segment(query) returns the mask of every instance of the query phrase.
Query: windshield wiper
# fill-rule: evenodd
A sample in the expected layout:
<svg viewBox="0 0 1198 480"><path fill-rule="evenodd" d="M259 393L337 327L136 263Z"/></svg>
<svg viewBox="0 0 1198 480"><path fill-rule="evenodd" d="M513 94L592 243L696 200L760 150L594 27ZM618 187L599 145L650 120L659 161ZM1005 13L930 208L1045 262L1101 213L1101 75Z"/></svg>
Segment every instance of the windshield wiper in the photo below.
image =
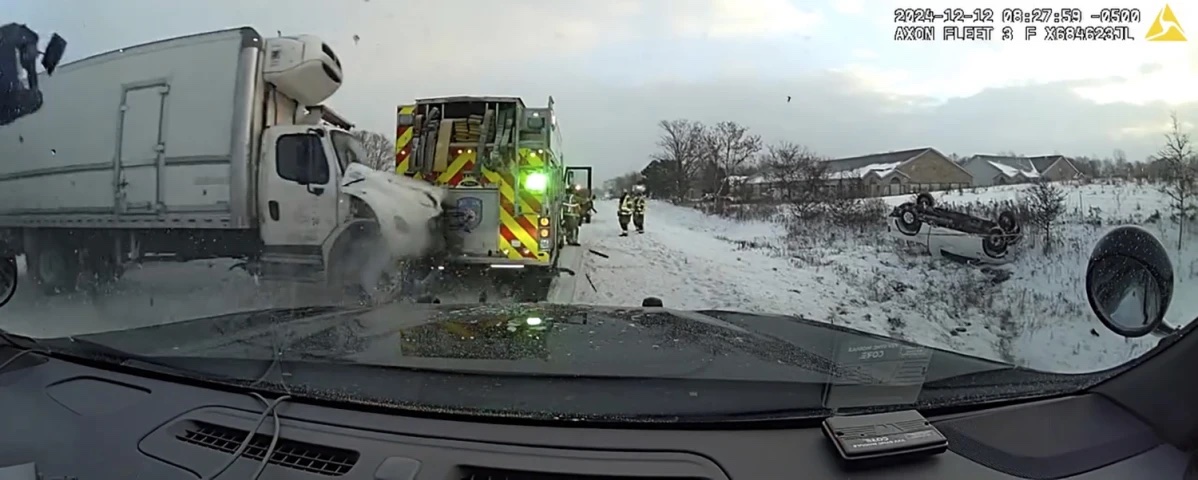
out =
<svg viewBox="0 0 1198 480"><path fill-rule="evenodd" d="M56 339L38 339L0 329L0 338L13 347L22 350L49 356L58 355L95 360L100 359L117 365L126 366L168 374L193 378L226 379L213 374L174 366L154 358L125 351L91 341L68 337Z"/></svg>

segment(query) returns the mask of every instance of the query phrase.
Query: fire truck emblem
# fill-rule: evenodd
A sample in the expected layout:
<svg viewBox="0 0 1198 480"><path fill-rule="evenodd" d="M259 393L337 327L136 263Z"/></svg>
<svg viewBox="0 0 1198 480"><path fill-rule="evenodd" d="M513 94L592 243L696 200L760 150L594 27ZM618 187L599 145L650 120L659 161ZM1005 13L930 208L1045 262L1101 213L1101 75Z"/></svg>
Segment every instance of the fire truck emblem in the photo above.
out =
<svg viewBox="0 0 1198 480"><path fill-rule="evenodd" d="M478 227L482 219L482 209L483 203L481 199L474 197L461 197L456 202L453 226L458 230L470 231Z"/></svg>

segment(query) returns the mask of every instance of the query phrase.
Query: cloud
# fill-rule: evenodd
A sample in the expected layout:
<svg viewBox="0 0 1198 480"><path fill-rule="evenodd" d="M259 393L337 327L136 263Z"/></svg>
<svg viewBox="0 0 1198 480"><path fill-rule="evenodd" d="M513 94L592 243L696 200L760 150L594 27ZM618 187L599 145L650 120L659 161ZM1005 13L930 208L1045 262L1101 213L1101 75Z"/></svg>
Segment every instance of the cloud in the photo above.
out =
<svg viewBox="0 0 1198 480"><path fill-rule="evenodd" d="M125 0L116 9L110 4L72 2L68 0L46 0L28 13L35 17L24 21L38 28L61 30L71 32L71 53L104 51L157 38L251 24L263 34L318 33L330 43L352 55L355 50L376 69L397 73L436 68L478 69L504 63L583 53L601 45L634 39L636 35L627 19L641 14L641 6L633 0L595 2L582 0L479 2L471 0L443 0L438 2L345 0L334 7L321 0L289 0L283 9L278 1L256 0L223 0L165 3L146 0Z"/></svg>
<svg viewBox="0 0 1198 480"><path fill-rule="evenodd" d="M597 177L604 178L645 166L658 132L655 123L660 119L686 118L708 122L735 119L770 141L786 140L800 142L827 156L848 156L927 146L964 155L1013 151L1028 154L1052 154L1109 156L1114 149L1124 149L1131 160L1143 159L1159 148L1170 109L1176 108L1181 117L1198 119L1198 104L1175 106L1158 103L1139 105L1120 103L1096 104L1074 92L1085 83L1071 82L989 89L972 96L941 102L926 97L878 92L851 73L824 72L782 81L765 82L748 77L731 77L703 83L670 82L636 88L608 89L582 81L569 82L573 87L555 94L565 131L568 148L576 158L596 158Z"/></svg>
<svg viewBox="0 0 1198 480"><path fill-rule="evenodd" d="M818 14L783 0L606 1L560 0L554 2L447 0L431 3L412 0L346 0L333 9L318 0L291 0L285 10L266 0L220 0L168 3L134 0L113 4L47 0L12 14L40 31L59 31L69 39L68 59L162 38L249 24L265 35L307 33L319 34L339 52L346 69L346 86L332 98L332 106L365 129L393 132L394 107L419 97L458 94L516 94L535 105L554 95L570 159L595 166L600 179L643 167L653 149L659 119L687 118L709 122L734 119L771 141L794 140L832 157L927 146L961 154L1008 151L1102 156L1121 148L1134 160L1156 151L1171 108L1187 121L1198 121L1198 39L1175 45L1100 43L894 43L893 8L910 6L887 0L865 3L860 14L836 15L847 6L830 2ZM1198 25L1198 9L1173 6L1183 26ZM995 9L1033 5L1030 0L980 2ZM927 6L941 11L959 4L950 0L933 0Z"/></svg>
<svg viewBox="0 0 1198 480"><path fill-rule="evenodd" d="M696 0L692 2L678 2L671 5L684 5L688 6L680 13L674 14L672 20L674 32L684 36L724 39L776 37L810 32L821 23L822 16L815 12L801 9L788 0Z"/></svg>
<svg viewBox="0 0 1198 480"><path fill-rule="evenodd" d="M833 0L833 8L838 12L844 14L858 14L865 11L865 7L862 0Z"/></svg>

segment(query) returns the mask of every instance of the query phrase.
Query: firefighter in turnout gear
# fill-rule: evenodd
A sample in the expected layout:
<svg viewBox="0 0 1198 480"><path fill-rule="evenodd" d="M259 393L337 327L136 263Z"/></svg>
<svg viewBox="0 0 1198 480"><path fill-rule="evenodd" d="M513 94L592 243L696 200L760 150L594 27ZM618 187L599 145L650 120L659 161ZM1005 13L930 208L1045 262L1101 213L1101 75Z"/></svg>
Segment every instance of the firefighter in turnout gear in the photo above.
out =
<svg viewBox="0 0 1198 480"><path fill-rule="evenodd" d="M644 185L635 185L631 193L626 192L620 197L618 212L618 218L622 231L621 236L628 236L628 226L630 219L640 234L644 234L644 219L646 204Z"/></svg>
<svg viewBox="0 0 1198 480"><path fill-rule="evenodd" d="M575 246L579 246L578 236L580 225L580 219L582 212L582 200L578 193L582 187L577 185L567 193L566 198L563 204L563 225L565 236L565 240L568 245Z"/></svg>
<svg viewBox="0 0 1198 480"><path fill-rule="evenodd" d="M591 191L582 189L581 185L577 186L577 191L579 191L582 198L581 206L582 216L582 223L591 223L592 213L598 213L594 206L594 202L595 196Z"/></svg>

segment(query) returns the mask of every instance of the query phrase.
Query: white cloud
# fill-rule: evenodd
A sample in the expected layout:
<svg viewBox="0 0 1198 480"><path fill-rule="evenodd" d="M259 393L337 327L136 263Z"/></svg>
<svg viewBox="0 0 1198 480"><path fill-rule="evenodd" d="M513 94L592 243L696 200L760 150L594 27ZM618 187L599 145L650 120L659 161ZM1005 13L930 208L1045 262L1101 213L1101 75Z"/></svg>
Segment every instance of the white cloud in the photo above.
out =
<svg viewBox="0 0 1198 480"><path fill-rule="evenodd" d="M672 20L675 33L683 36L722 39L745 38L766 38L801 33L807 33L819 25L822 19L820 14L810 11L802 10L787 0L705 0L707 1L681 2L675 4L688 6L681 14L675 13Z"/></svg>
<svg viewBox="0 0 1198 480"><path fill-rule="evenodd" d="M836 14L846 6L828 2L819 6L825 17L784 0L558 0L553 2L449 0L434 2L359 0L338 7L335 16L311 14L328 10L317 0L293 0L286 10L264 0L219 0L173 3L127 0L114 4L46 0L11 14L40 31L57 31L69 38L69 58L157 39L239 25L252 25L263 33L312 33L323 37L341 54L347 73L346 85L332 100L334 107L364 128L386 132L392 130L394 106L421 96L468 93L520 94L533 104L552 94L556 100L570 147L580 158L615 158L599 172L601 177L640 167L653 148L656 121L666 118L739 121L771 140L789 139L835 156L927 145L962 154L986 151L1054 152L1103 155L1118 147L1137 159L1157 149L1169 109L1178 109L1183 119L1198 118L1198 38L1181 44L943 42L907 44L892 41L894 8L912 6L896 0L862 1L860 14ZM635 55L664 40L683 68L626 67L620 51ZM1198 37L1198 6L1173 4L1181 24ZM1030 0L980 0L968 8L1049 6ZM795 35L815 36L811 53L793 47ZM931 0L921 5L940 10L961 4L952 0ZM597 77L592 69L609 69L611 74ZM603 48L603 58L587 56ZM836 72L818 71L834 64ZM773 85L768 78L787 77ZM1156 11L1141 10L1147 19Z"/></svg>
<svg viewBox="0 0 1198 480"><path fill-rule="evenodd" d="M837 12L845 14L858 14L864 12L865 8L862 0L833 0L833 7Z"/></svg>
<svg viewBox="0 0 1198 480"><path fill-rule="evenodd" d="M868 49L859 48L852 51L852 56L859 59L874 59L879 57L878 53L876 51Z"/></svg>

